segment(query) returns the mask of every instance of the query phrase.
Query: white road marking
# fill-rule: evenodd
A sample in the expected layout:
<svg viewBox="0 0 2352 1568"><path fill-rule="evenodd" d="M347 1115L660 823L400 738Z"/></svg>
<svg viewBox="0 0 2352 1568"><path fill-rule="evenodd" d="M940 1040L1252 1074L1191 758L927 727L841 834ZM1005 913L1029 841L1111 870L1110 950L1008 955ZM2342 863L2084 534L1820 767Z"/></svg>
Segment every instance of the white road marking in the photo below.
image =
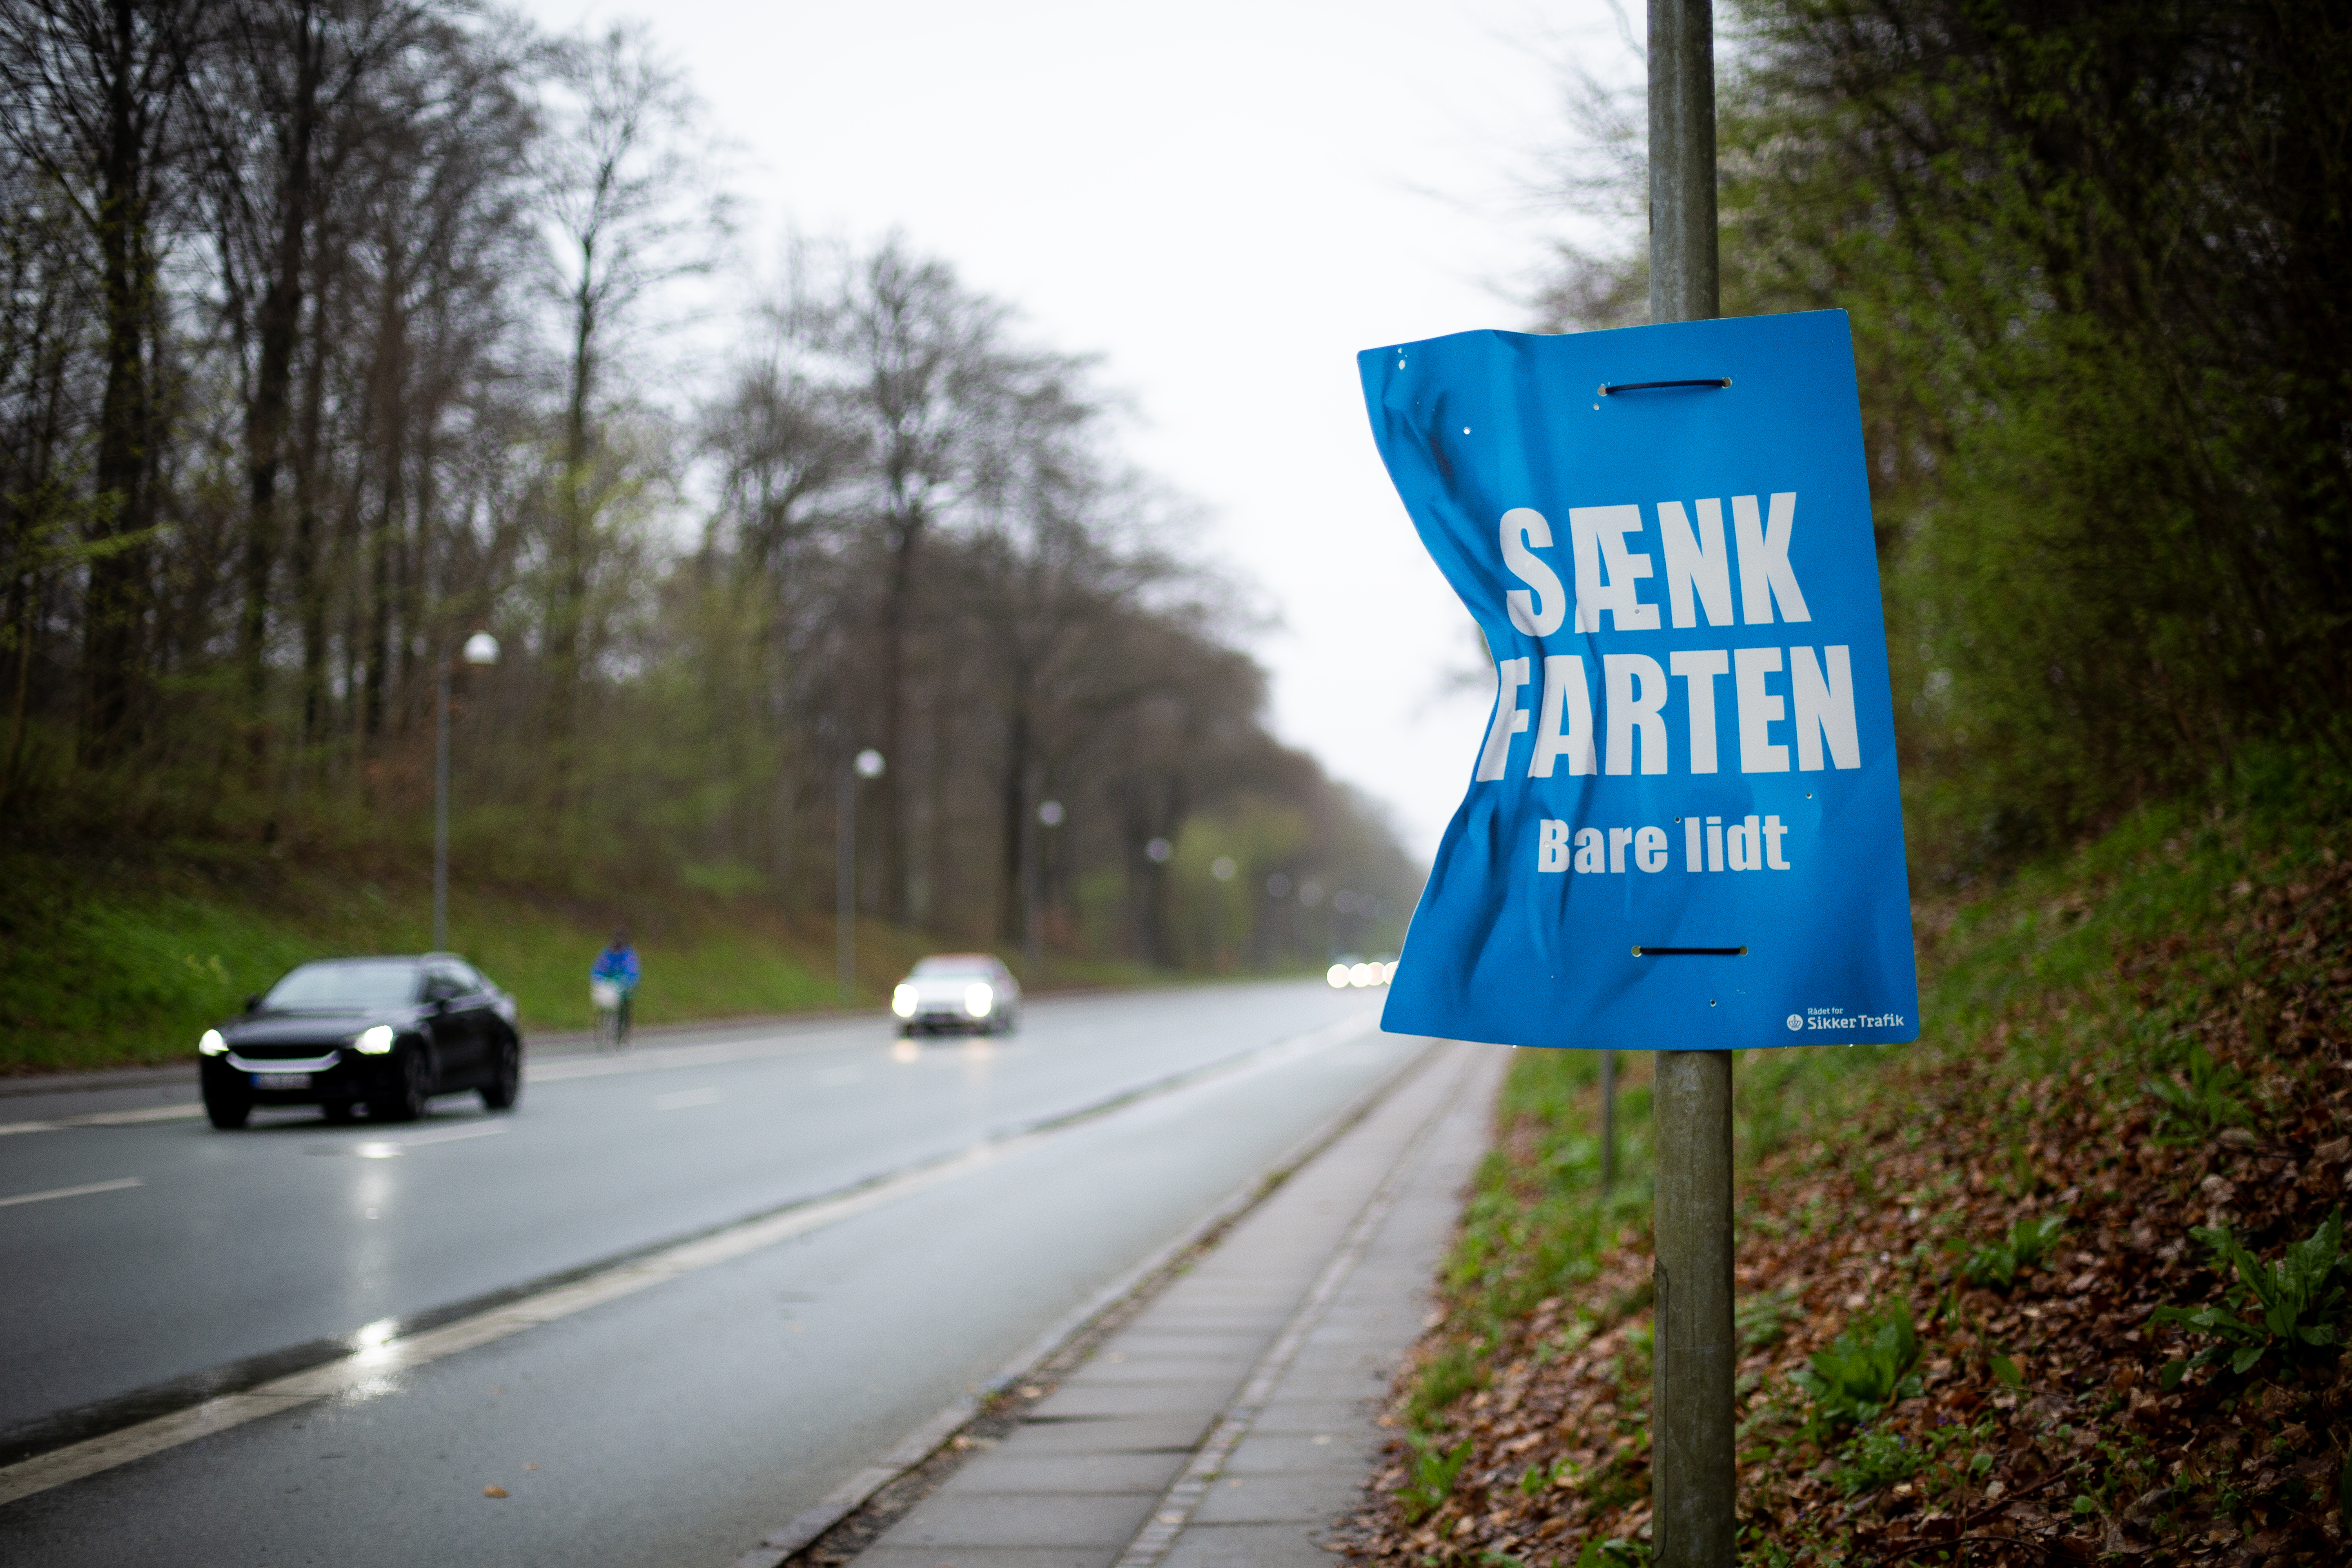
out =
<svg viewBox="0 0 2352 1568"><path fill-rule="evenodd" d="M310 1152L315 1153L353 1155L360 1158L381 1159L399 1157L412 1148L501 1134L508 1131L508 1122L493 1121L409 1134L395 1138L373 1139L346 1143L312 1145Z"/></svg>
<svg viewBox="0 0 2352 1568"><path fill-rule="evenodd" d="M656 1285L850 1219L917 1193L969 1175L1084 1120L1176 1089L1271 1069L1377 1026L1377 1014L1367 1012L1128 1092L1033 1131L1013 1134L877 1181L869 1186L749 1221L410 1337L369 1345L334 1362L0 1468L0 1506L274 1414L328 1397L368 1398L396 1390L395 1374L585 1310ZM505 1123L459 1131L457 1137L505 1131Z"/></svg>
<svg viewBox="0 0 2352 1568"><path fill-rule="evenodd" d="M653 1102L657 1110L670 1110L687 1109L715 1104L721 1099L721 1092L717 1087L667 1092L656 1096Z"/></svg>
<svg viewBox="0 0 2352 1568"><path fill-rule="evenodd" d="M144 1184L143 1178L121 1178L117 1179L0 1198L0 1207L35 1203L137 1187Z"/></svg>
<svg viewBox="0 0 2352 1568"><path fill-rule="evenodd" d="M161 1106L125 1110L90 1113L43 1121L32 1121L0 1124L0 1136L79 1127L132 1125L199 1117L205 1113L200 1103Z"/></svg>

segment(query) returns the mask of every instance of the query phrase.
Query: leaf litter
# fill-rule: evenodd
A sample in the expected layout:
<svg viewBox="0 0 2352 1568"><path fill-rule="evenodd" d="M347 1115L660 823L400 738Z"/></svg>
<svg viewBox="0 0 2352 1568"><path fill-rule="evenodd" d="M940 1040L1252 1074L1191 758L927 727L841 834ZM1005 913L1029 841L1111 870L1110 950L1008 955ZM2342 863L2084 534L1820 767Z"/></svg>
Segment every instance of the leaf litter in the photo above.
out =
<svg viewBox="0 0 2352 1568"><path fill-rule="evenodd" d="M2352 1563L2352 1383L2342 1351L2352 1264L2341 1252L2339 1212L2352 1186L2352 864L2326 847L2263 859L2208 840L2206 853L2252 863L2218 912L2173 889L2179 909L2066 925L2065 942L2103 942L2095 966L2049 966L2063 984L2003 980L1996 1002L1919 1046L1885 1054L1811 1096L1740 1176L1738 1422L1740 1551L1743 1563L2221 1564L2273 1568ZM1535 1216L1559 1182L1565 1121L1593 1125L1590 1092L1568 1105L1505 1110L1488 1183L1510 1198L1475 1197L1433 1318L1382 1420L1395 1434L1357 1512L1328 1543L1348 1563L1441 1568L1630 1568L1652 1559L1648 1456L1650 1243L1644 1207L1592 1208L1607 1221L1600 1244L1553 1270L1540 1300L1514 1298L1474 1267L1496 1201ZM2151 897L2127 864L2073 901L2093 910ZM1954 931L1950 913L1923 919L1923 948ZM1542 1250L1532 1221L1512 1234L1530 1256ZM2000 944L1979 940L1977 963L2004 962ZM2185 858L2168 841L2158 871ZM1513 1074L1543 1071L1530 1051Z"/></svg>

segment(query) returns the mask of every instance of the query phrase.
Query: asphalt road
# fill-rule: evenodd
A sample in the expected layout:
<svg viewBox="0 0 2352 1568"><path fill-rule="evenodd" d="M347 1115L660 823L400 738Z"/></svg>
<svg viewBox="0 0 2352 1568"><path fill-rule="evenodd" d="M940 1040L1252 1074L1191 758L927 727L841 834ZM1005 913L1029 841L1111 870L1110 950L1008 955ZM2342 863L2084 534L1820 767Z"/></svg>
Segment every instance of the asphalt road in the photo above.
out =
<svg viewBox="0 0 2352 1568"><path fill-rule="evenodd" d="M216 1134L144 1089L125 1120L0 1135L0 1461L123 1426L193 1398L403 1334L644 1249L899 1174L859 1212L568 1315L0 1506L0 1559L12 1563L120 1563L151 1552L211 1563L726 1563L859 1468L1171 1237L1419 1047L1372 1031L1374 998L1307 982L1035 1001L1015 1037L902 1045L872 1020L719 1035L612 1059L548 1058L532 1070L519 1113L494 1117L457 1098L412 1128L330 1127L308 1113L268 1116L242 1134ZM0 1127L100 1108L89 1098L0 1100Z"/></svg>

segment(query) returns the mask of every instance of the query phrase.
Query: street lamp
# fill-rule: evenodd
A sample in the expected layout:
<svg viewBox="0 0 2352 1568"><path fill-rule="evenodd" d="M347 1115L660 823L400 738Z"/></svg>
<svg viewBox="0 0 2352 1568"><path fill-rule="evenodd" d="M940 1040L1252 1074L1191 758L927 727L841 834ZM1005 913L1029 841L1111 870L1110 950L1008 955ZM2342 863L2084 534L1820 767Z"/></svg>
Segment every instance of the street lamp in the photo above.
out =
<svg viewBox="0 0 2352 1568"><path fill-rule="evenodd" d="M856 875L855 816L856 781L881 777L887 763L880 752L868 747L858 752L840 777L837 813L837 921L838 981L840 999L845 1005L854 1000Z"/></svg>
<svg viewBox="0 0 2352 1568"><path fill-rule="evenodd" d="M1041 846L1034 832L1024 832L1022 847L1023 907L1025 980L1034 984L1042 973L1043 963ZM1065 807L1058 800L1047 799L1040 804L1035 813L1037 823L1049 829L1058 826L1065 818Z"/></svg>
<svg viewBox="0 0 2352 1568"><path fill-rule="evenodd" d="M445 657L440 662L437 685L436 783L436 814L432 949L437 952L446 948L447 861L449 824L449 765L451 668L453 661ZM486 668L497 665L500 649L496 638L486 631L476 631L463 644L462 658L468 666Z"/></svg>

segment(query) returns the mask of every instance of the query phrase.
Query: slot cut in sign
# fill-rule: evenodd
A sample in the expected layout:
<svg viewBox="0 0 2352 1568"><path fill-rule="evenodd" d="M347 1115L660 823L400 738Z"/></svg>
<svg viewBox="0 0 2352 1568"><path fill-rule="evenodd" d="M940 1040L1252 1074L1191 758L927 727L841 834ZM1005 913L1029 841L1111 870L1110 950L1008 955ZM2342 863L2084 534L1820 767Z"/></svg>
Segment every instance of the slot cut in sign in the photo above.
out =
<svg viewBox="0 0 2352 1568"><path fill-rule="evenodd" d="M1382 1020L1388 1030L1539 1047L1715 1049L1815 1042L1916 1039L1917 1005L1886 651L1851 341L1843 311L1673 323L1562 337L1472 331L1360 354L1360 367L1380 452L1423 542L1482 630L1496 672L1496 703L1411 928Z"/></svg>

